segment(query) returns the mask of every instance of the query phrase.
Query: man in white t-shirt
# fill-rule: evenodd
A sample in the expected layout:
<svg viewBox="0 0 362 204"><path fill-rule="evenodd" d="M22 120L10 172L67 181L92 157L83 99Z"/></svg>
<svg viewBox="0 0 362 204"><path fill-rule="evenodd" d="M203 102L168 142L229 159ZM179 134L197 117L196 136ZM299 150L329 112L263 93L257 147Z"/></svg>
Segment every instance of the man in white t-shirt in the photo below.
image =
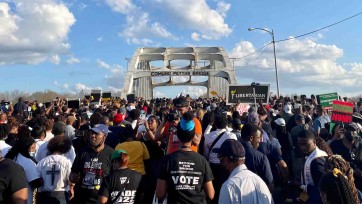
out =
<svg viewBox="0 0 362 204"><path fill-rule="evenodd" d="M52 132L54 135L54 137L64 137L66 126L64 122L59 121L54 124ZM38 162L42 159L48 156L49 154L47 147L49 141L47 141L40 146L36 154L36 157L35 157ZM72 162L70 163L73 163L76 155L75 156L75 151L73 145L70 150L66 153L64 154L62 154Z"/></svg>

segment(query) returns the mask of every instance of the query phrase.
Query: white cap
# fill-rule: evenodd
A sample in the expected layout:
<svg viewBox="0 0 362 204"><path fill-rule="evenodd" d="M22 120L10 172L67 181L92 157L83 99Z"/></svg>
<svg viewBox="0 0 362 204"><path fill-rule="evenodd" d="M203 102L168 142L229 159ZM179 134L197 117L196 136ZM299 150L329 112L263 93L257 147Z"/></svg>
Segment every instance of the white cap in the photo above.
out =
<svg viewBox="0 0 362 204"><path fill-rule="evenodd" d="M292 106L288 104L286 105L285 105L284 109L285 113L291 114L292 112Z"/></svg>
<svg viewBox="0 0 362 204"><path fill-rule="evenodd" d="M279 118L275 120L275 123L280 126L285 126L286 124L284 119L283 118Z"/></svg>

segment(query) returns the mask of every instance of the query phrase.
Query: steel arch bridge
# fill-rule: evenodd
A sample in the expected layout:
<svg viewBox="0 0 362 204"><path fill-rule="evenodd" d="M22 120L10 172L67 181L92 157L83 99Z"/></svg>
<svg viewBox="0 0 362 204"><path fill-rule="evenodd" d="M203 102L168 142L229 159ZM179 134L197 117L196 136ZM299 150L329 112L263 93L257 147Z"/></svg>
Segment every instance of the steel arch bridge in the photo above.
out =
<svg viewBox="0 0 362 204"><path fill-rule="evenodd" d="M223 47L190 47L168 48L163 47L151 48L142 47L136 50L128 65L128 69L122 92L121 93L121 98L126 98L126 95L133 93L138 97L142 97L146 99L153 99L153 88L161 86L203 86L207 88L207 96L211 98L211 91L216 91L220 97L226 97L228 84L237 84L234 69L226 52Z"/></svg>

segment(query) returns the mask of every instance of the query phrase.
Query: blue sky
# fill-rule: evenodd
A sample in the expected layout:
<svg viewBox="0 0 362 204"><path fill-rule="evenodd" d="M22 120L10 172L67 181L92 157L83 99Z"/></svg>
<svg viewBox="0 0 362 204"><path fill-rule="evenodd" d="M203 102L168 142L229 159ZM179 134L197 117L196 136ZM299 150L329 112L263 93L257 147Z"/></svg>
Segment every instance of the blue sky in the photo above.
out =
<svg viewBox="0 0 362 204"><path fill-rule="evenodd" d="M118 91L122 88L127 68L126 58L131 57L138 47L156 47L217 46L224 47L231 57L239 58L251 53L269 43L271 39L267 33L259 31L248 32L248 27L257 27L274 30L276 41L310 32L358 13L362 11L362 3L357 0L344 1L330 0L308 1L228 0L106 0L6 0L0 2L0 67L3 78L1 91L21 90L31 92L49 89L59 92L78 93L83 89L100 88L105 91ZM280 89L282 94L304 94L337 92L344 95L353 96L361 94L362 57L362 14L347 21L310 35L296 39L276 43L276 50L279 73ZM252 55L235 61L235 68L239 84L250 84L252 81L271 84L271 91L276 93L274 60L270 45ZM204 89L197 87L180 87L171 90L165 87L154 89L156 96L173 96L176 91L190 93L194 96L204 93Z"/></svg>

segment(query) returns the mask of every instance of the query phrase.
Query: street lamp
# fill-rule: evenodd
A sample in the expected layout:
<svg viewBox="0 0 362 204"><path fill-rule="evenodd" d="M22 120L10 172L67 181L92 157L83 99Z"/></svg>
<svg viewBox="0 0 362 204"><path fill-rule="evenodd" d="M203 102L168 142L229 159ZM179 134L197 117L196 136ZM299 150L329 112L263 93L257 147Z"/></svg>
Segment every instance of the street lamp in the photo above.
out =
<svg viewBox="0 0 362 204"><path fill-rule="evenodd" d="M261 85L259 83L253 82L252 81L251 85L253 89L254 103L255 108L257 111L257 105L256 98L255 87Z"/></svg>
<svg viewBox="0 0 362 204"><path fill-rule="evenodd" d="M248 28L248 31L259 30L265 31L266 32L270 34L272 38L273 47L274 55L275 69L276 77L277 93L278 99L280 96L279 85L278 72L276 59L276 55L275 44L274 34L273 30L271 31L268 30L263 28Z"/></svg>

